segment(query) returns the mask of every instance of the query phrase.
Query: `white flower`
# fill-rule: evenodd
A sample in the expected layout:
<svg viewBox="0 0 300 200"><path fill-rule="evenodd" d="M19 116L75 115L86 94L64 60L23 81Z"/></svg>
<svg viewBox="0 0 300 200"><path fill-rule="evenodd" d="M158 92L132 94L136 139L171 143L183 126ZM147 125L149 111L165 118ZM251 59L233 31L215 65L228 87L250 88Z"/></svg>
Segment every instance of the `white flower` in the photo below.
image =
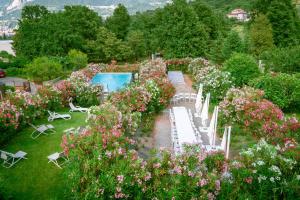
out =
<svg viewBox="0 0 300 200"><path fill-rule="evenodd" d="M272 165L269 169L270 170L280 175L281 175L281 171L280 171L279 167L275 166L276 165Z"/></svg>
<svg viewBox="0 0 300 200"><path fill-rule="evenodd" d="M267 178L267 177L259 175L258 180L259 184L262 180L266 180Z"/></svg>
<svg viewBox="0 0 300 200"><path fill-rule="evenodd" d="M298 180L300 180L300 175L297 175L296 178Z"/></svg>
<svg viewBox="0 0 300 200"><path fill-rule="evenodd" d="M273 176L272 178L271 176L270 181L274 183L275 180Z"/></svg>
<svg viewBox="0 0 300 200"><path fill-rule="evenodd" d="M257 165L261 166L265 164L264 161L259 160L258 162L257 160Z"/></svg>

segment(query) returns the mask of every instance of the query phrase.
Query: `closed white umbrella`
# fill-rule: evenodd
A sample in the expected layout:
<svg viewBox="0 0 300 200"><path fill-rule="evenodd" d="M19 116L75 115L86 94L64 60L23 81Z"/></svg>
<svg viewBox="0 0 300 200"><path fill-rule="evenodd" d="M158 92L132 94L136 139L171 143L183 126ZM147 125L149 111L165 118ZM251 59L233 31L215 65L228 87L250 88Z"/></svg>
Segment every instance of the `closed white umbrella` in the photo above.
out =
<svg viewBox="0 0 300 200"><path fill-rule="evenodd" d="M201 118L202 126L207 126L208 115L209 105L210 98L210 94L209 92L206 96L206 98L201 112L200 117Z"/></svg>
<svg viewBox="0 0 300 200"><path fill-rule="evenodd" d="M202 100L203 88L203 84L200 84L196 99L195 108L195 110L196 116L200 116L201 111L202 107Z"/></svg>
<svg viewBox="0 0 300 200"><path fill-rule="evenodd" d="M209 144L213 146L216 144L214 144L216 133L216 122L218 109L217 105L214 109L214 110L210 123L208 130L208 134L207 132L209 139Z"/></svg>
<svg viewBox="0 0 300 200"><path fill-rule="evenodd" d="M226 159L230 158L229 157L230 144L231 134L231 126L229 126L228 129L227 138L228 136L227 141L226 155Z"/></svg>
<svg viewBox="0 0 300 200"><path fill-rule="evenodd" d="M226 145L227 135L228 129L226 125L224 132L221 143L221 145L220 145L222 150L225 152L226 152Z"/></svg>

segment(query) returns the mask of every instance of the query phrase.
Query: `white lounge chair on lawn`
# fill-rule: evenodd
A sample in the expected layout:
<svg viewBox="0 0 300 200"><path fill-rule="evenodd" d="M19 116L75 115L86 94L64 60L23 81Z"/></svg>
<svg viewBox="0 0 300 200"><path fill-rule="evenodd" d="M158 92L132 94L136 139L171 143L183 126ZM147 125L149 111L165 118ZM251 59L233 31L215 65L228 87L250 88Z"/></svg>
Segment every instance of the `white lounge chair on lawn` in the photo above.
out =
<svg viewBox="0 0 300 200"><path fill-rule="evenodd" d="M49 163L51 162L61 169L62 169L62 167L60 167L69 161L68 157L64 154L64 152L59 153L57 152L53 154L52 154L47 157L49 161L47 162ZM64 161L59 164L59 159L61 159Z"/></svg>
<svg viewBox="0 0 300 200"><path fill-rule="evenodd" d="M69 112L78 112L76 111L81 112L87 112L88 110L88 108L78 107L80 106L74 106L74 105L71 101L69 102L70 110Z"/></svg>
<svg viewBox="0 0 300 200"><path fill-rule="evenodd" d="M52 121L56 119L62 119L67 120L71 119L71 115L67 114L59 114L55 112L48 111L48 112L50 116L48 117L48 121Z"/></svg>
<svg viewBox="0 0 300 200"><path fill-rule="evenodd" d="M44 125L34 126L33 124L29 123L29 125L35 129L32 133L31 136L34 139L38 138L41 134L43 134L48 135L47 131L50 131L54 133L57 131L54 130L54 126L50 124L46 125L42 124Z"/></svg>
<svg viewBox="0 0 300 200"><path fill-rule="evenodd" d="M5 160L4 161L2 165L7 168L9 168L16 164L16 163L22 159L28 159L25 157L27 154L27 153L22 151L18 151L18 152L14 154L4 151L0 150L1 155L1 159Z"/></svg>

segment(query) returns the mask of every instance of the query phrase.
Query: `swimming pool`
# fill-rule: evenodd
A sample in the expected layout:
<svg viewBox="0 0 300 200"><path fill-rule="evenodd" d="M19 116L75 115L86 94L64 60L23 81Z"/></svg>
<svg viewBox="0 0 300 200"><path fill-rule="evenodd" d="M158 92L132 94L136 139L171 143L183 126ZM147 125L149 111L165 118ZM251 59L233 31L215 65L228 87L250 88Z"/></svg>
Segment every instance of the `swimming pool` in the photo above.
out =
<svg viewBox="0 0 300 200"><path fill-rule="evenodd" d="M105 92L114 92L125 87L125 86L131 82L132 78L132 73L97 73L99 74L95 75L91 81L92 85L102 85L104 89Z"/></svg>

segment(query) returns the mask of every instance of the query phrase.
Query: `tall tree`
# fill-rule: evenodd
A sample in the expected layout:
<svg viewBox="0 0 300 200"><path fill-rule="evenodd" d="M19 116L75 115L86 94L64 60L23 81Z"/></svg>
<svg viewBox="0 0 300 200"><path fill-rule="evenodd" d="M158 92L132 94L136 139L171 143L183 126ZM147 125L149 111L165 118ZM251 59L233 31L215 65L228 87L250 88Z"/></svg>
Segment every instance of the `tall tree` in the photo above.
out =
<svg viewBox="0 0 300 200"><path fill-rule="evenodd" d="M294 45L299 43L299 36L300 32L297 28L297 20L296 20L293 12L287 4L278 0L277 1L273 1L270 5L268 10L267 15L272 25L273 31L273 35L275 44L280 47L284 47Z"/></svg>
<svg viewBox="0 0 300 200"><path fill-rule="evenodd" d="M114 11L112 16L108 18L107 19L105 24L107 28L115 34L119 39L123 39L126 37L130 23L130 16L125 6L121 4L119 4L117 8Z"/></svg>
<svg viewBox="0 0 300 200"><path fill-rule="evenodd" d="M234 52L239 53L240 53L244 51L244 47L243 42L238 33L234 31L231 31L228 35L226 39L224 41L222 49L222 53L223 57L225 60L230 58Z"/></svg>
<svg viewBox="0 0 300 200"><path fill-rule="evenodd" d="M250 49L252 53L256 56L260 56L264 51L271 49L274 45L272 31L272 27L268 19L265 15L261 14L260 15L256 17L253 23L250 28Z"/></svg>
<svg viewBox="0 0 300 200"><path fill-rule="evenodd" d="M296 45L300 43L300 21L299 16L295 7L291 0L255 0L252 10L253 8L254 18L260 14L265 14L268 18L272 26L273 32L273 37L275 45L281 47Z"/></svg>
<svg viewBox="0 0 300 200"><path fill-rule="evenodd" d="M141 58L145 56L146 54L146 48L144 36L143 32L142 32L138 30L136 31L131 31L128 33L127 40L128 44L132 50L133 51L133 55L135 59Z"/></svg>
<svg viewBox="0 0 300 200"><path fill-rule="evenodd" d="M175 57L180 58L185 57L189 57L204 56L207 50L207 42L209 37L204 24L200 23L197 15L190 5L189 6L185 0L174 0L172 4L168 4L162 11L158 13L161 19L160 18L159 24L156 29L156 36L159 40L160 46L165 56L170 58Z"/></svg>
<svg viewBox="0 0 300 200"><path fill-rule="evenodd" d="M41 18L49 14L49 12L46 7L38 5L32 5L30 6L26 6L22 9L21 16L21 20L36 20Z"/></svg>
<svg viewBox="0 0 300 200"><path fill-rule="evenodd" d="M72 49L84 50L87 40L91 40L96 39L96 33L101 23L101 19L94 11L82 6L67 6L64 11L62 11L55 13L49 13L45 15L35 14L38 10L36 6L32 6L34 8L28 7L24 10L23 15L25 18L21 18L17 32L13 39L14 41L13 46L17 54L31 59L40 56L64 56ZM37 18L32 18L32 16L40 16Z"/></svg>
<svg viewBox="0 0 300 200"><path fill-rule="evenodd" d="M220 17L211 7L203 2L203 0L194 0L196 1L192 1L191 5L198 17L199 21L205 25L206 29L207 33L208 32L211 39L217 39L221 33L222 35L226 28L226 23L224 19L225 18Z"/></svg>
<svg viewBox="0 0 300 200"><path fill-rule="evenodd" d="M123 61L131 58L132 54L132 52L129 46L124 42L116 37L115 34L110 31L104 27L100 27L97 32L97 39L94 41L90 41L89 45L90 51L90 52L94 57L94 59L97 59L101 61L107 62L113 60Z"/></svg>

